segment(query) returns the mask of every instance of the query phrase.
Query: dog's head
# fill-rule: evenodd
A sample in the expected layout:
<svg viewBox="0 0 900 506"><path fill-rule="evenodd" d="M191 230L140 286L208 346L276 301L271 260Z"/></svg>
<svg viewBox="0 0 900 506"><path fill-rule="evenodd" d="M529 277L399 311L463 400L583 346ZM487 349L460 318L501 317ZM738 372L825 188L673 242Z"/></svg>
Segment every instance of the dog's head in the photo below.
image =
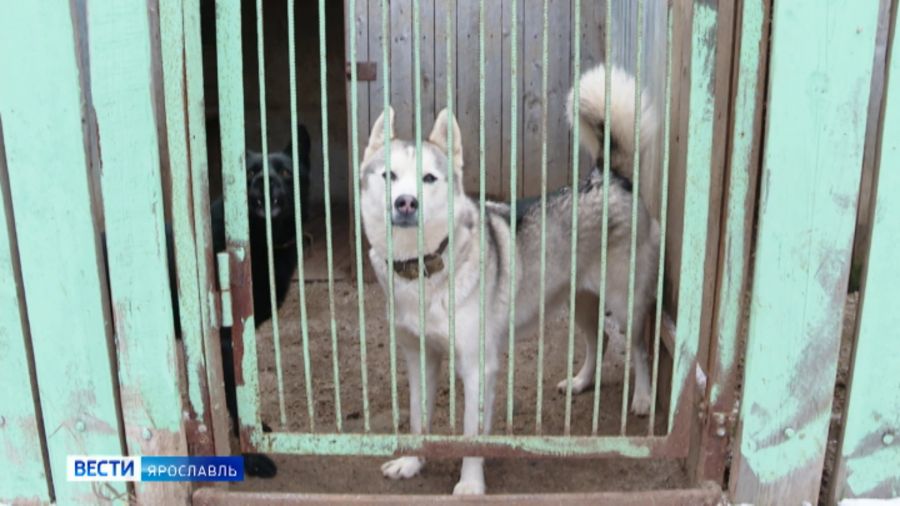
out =
<svg viewBox="0 0 900 506"><path fill-rule="evenodd" d="M456 121L446 109L439 114L429 138L422 142L421 159L421 177L422 189L421 200L416 193L420 174L417 168L416 146L414 141L396 139L393 134L393 110L389 109L388 115L379 117L373 126L360 171L362 217L369 242L383 253L386 241L385 228L385 215L389 213L393 229L395 257L399 259L416 257L416 238L420 216L424 226L426 252L436 249L447 235L449 192L462 198L463 192L462 177L463 155L460 130ZM451 151L453 166L449 166ZM452 188L449 182L452 173Z"/></svg>
<svg viewBox="0 0 900 506"><path fill-rule="evenodd" d="M269 153L266 164L262 154L248 150L246 157L248 193L248 208L251 218L265 219L265 165L268 169L270 211L273 220L292 215L294 211L294 177L293 162L294 150L293 145L289 143L284 149L278 152ZM302 189L308 186L310 169L309 156L310 141L306 129L301 125L298 131L298 143L296 153L298 165L298 173Z"/></svg>

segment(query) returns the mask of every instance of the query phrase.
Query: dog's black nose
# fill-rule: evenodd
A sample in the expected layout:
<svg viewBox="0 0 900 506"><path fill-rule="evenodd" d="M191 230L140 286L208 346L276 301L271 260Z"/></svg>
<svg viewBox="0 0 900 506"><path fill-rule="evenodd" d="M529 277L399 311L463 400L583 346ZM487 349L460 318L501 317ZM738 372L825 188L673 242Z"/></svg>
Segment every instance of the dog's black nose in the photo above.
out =
<svg viewBox="0 0 900 506"><path fill-rule="evenodd" d="M404 215L409 215L414 214L418 207L418 203L415 197L410 195L400 195L395 201L394 206L397 212Z"/></svg>

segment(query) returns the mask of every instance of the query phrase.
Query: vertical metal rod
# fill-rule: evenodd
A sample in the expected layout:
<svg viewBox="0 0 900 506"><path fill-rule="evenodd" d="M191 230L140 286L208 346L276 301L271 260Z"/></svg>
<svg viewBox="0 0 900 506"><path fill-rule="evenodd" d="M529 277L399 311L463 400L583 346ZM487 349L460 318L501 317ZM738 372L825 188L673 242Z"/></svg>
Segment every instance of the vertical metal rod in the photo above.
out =
<svg viewBox="0 0 900 506"><path fill-rule="evenodd" d="M547 126L548 104L549 22L549 0L543 0L542 55L541 78L542 82L541 103L541 149L540 160L541 182L541 221L540 244L540 259L538 325L538 341L536 414L535 431L538 435L542 434L543 377L546 304L545 288L546 282L546 239L547 191Z"/></svg>
<svg viewBox="0 0 900 506"><path fill-rule="evenodd" d="M413 63L414 67L415 139L416 183L416 197L419 204L417 235L418 283L418 313L419 335L420 401L421 420L423 432L428 432L427 423L428 419L427 408L428 400L426 370L426 341L424 254L424 218L423 185L422 146L421 103L421 26L419 0L413 0L412 6L413 26Z"/></svg>
<svg viewBox="0 0 900 506"><path fill-rule="evenodd" d="M357 60L356 18L353 14L356 10L356 0L349 0L348 10L353 23L349 31L350 59L350 99L351 121L351 157L353 184L355 252L356 266L360 360L364 425L365 432L370 432L370 418L368 388L365 304L363 276L362 245L359 174L358 105L358 81L356 64Z"/></svg>
<svg viewBox="0 0 900 506"><path fill-rule="evenodd" d="M385 170L387 175L392 174L391 161L391 147L393 127L390 104L390 33L389 0L381 0L382 48L382 61L384 70L383 111L382 115L383 121L385 160ZM387 305L389 336L389 351L391 382L391 395L392 425L395 434L399 432L399 404L397 378L397 369L394 282L394 272L391 268L387 272L388 296ZM387 256L388 265L393 265L394 258L393 247L393 226L391 217L392 201L392 177L385 177L386 184L385 205L385 213Z"/></svg>
<svg viewBox="0 0 900 506"><path fill-rule="evenodd" d="M245 249L249 242L249 225L246 173L246 162L245 109L242 25L242 17L240 5L230 0L215 0L216 18L217 76L219 111L220 116L222 187L224 201L226 242L230 249L231 264L230 268L233 275L250 275L249 257ZM235 347L243 346L243 355L239 364L243 371L258 371L256 339L252 300L247 299L235 313L233 320L232 337ZM245 374L243 384L236 385L239 414L243 425L252 424L255 433L261 432L259 379L257 374ZM243 299L252 295L252 291L245 291L242 298L238 290L232 290L232 296ZM171 10L162 8L159 15ZM179 214L178 210L173 210L173 216ZM169 134L173 134L171 121ZM182 318L187 314L182 310Z"/></svg>
<svg viewBox="0 0 900 506"><path fill-rule="evenodd" d="M634 143L632 184L635 190L632 196L632 213L630 229L631 233L628 290L628 308L626 330L626 350L620 425L620 434L625 435L626 431L628 407L629 382L634 328L634 290L636 263L636 243L638 223L637 217L640 200L640 170L641 100L642 96L641 81L642 68L644 0L638 0L636 52L635 61L635 120L633 128ZM641 328L645 322L641 321L636 323Z"/></svg>
<svg viewBox="0 0 900 506"><path fill-rule="evenodd" d="M654 350L652 367L651 400L648 431L648 435L653 435L656 413L656 401L658 389L658 371L660 340L662 319L662 303L665 267L668 193L670 130L671 112L672 72L673 11L673 7L670 3L667 14L667 34L666 45L667 49L664 122L663 129L663 153L660 212L660 251L657 277L656 310L654 328Z"/></svg>
<svg viewBox="0 0 900 506"><path fill-rule="evenodd" d="M578 217L579 199L579 136L580 124L579 117L581 58L580 44L581 34L581 0L574 0L573 5L574 12L573 21L573 92L572 115L575 119L572 123L572 181L571 200L572 204L571 215L571 242L569 312L569 322L567 352L567 360L564 435L571 435L572 400L575 323L575 307L577 288L576 280L577 276Z"/></svg>
<svg viewBox="0 0 900 506"><path fill-rule="evenodd" d="M478 404L479 408L478 425L479 434L483 431L485 380L485 334L486 330L485 291L486 220L487 219L485 203L486 199L485 154L485 72L485 13L484 0L479 0L479 59L478 63L479 73L479 215L480 219L479 244L479 395Z"/></svg>
<svg viewBox="0 0 900 506"><path fill-rule="evenodd" d="M597 334L596 361L592 423L592 435L597 435L599 427L599 419L601 392L602 368L606 319L606 300L609 204L610 155L611 149L611 91L613 65L612 58L612 0L606 0L605 26L604 87L604 103L603 156L603 202L601 232L601 252Z"/></svg>
<svg viewBox="0 0 900 506"><path fill-rule="evenodd" d="M273 332L273 339L276 367L277 382L280 422L282 426L287 425L279 327L278 322L274 269L272 228L271 219L270 185L268 155L265 80L264 44L263 23L263 0L257 0L256 7L257 48L258 66L259 99L261 130L261 151L263 167L265 224L270 307Z"/></svg>
<svg viewBox="0 0 900 506"><path fill-rule="evenodd" d="M298 147L296 60L294 6L296 0L287 0L289 51L289 65L291 124L292 167L293 175L294 208L297 213L295 221L297 239L296 244L298 260L299 296L303 353L304 373L308 421L310 433L315 431L315 408L313 394L312 375L309 349L308 320L305 287L305 263L303 237L302 209L300 199Z"/></svg>
<svg viewBox="0 0 900 506"><path fill-rule="evenodd" d="M449 253L448 278L449 364L449 420L451 433L456 433L456 409L455 352L455 311L456 307L455 286L455 211L454 199L455 193L455 172L454 147L456 141L453 137L456 129L451 127L448 130L448 182L447 186L448 208L448 241ZM455 34L452 29L452 10L448 8L445 18L446 56L446 105L450 118L455 122L453 99L454 74L453 69L453 41Z"/></svg>
<svg viewBox="0 0 900 506"><path fill-rule="evenodd" d="M320 99L322 119L321 123L322 139L324 186L324 200L326 219L326 245L328 276L329 313L332 350L333 376L335 403L335 418L337 432L342 432L341 397L340 392L340 372L335 313L334 291L333 240L330 187L330 173L328 139L328 112L327 75L326 18L325 0L319 0L318 7L318 14L320 82L321 95Z"/></svg>
<svg viewBox="0 0 900 506"><path fill-rule="evenodd" d="M513 433L514 390L515 366L515 341L516 289L517 257L515 216L517 216L517 163L518 65L518 56L517 49L518 37L517 0L511 0L510 77L510 140L510 193L511 197L510 212L511 217L509 259L510 266L509 285L509 295L508 364L507 393L507 413L506 428L508 435Z"/></svg>

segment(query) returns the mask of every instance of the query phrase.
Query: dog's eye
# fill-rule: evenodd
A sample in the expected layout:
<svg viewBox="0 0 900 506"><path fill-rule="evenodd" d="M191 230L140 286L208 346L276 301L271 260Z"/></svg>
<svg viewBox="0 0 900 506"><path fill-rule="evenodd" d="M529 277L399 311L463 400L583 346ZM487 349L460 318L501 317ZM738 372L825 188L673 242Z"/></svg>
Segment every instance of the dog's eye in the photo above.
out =
<svg viewBox="0 0 900 506"><path fill-rule="evenodd" d="M396 182L397 178L396 174L392 171L391 172L391 180ZM383 174L382 172L382 177L386 179L386 172L384 172Z"/></svg>
<svg viewBox="0 0 900 506"><path fill-rule="evenodd" d="M423 177L423 182L428 183L433 183L437 181L437 177L432 174L425 174Z"/></svg>

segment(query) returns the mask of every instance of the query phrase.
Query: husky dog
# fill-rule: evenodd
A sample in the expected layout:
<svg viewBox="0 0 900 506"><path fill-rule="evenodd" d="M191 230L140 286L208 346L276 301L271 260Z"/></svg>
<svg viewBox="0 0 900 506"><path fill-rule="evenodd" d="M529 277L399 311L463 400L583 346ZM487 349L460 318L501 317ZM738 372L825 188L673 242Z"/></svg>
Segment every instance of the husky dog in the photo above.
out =
<svg viewBox="0 0 900 506"><path fill-rule="evenodd" d="M464 432L467 436L490 432L496 379L507 344L509 301L515 296L517 334L535 334L539 307L540 205L530 205L512 218L507 204L488 202L482 224L477 202L464 194L462 134L448 110L441 111L421 152L423 198L418 200L415 143L394 138L391 127L393 111L375 122L364 156L361 175L363 225L371 247L369 257L380 283L385 287L389 276L395 276L395 301L398 342L407 364L410 398L410 423L413 434L429 433L441 361L448 352L456 354L456 372L465 386ZM604 128L604 67L599 67L586 74L580 82L580 114L582 141L596 161L593 171L575 193L564 187L547 197L547 254L545 296L549 312L566 304L569 295L572 199L578 199L578 246L576 322L585 332L587 351L584 364L574 378L563 380L557 387L564 389L570 380L575 394L590 388L594 380L599 296L601 231L603 210L602 143ZM615 95L611 99L611 174L608 201L608 249L606 311L613 323L624 329L628 312L628 288L632 203L635 198L630 180L635 141L633 137L635 82L626 73L615 69L610 74ZM639 330L653 299L659 239L655 224L640 201L636 235L636 272L634 298L634 328ZM635 385L631 411L641 416L649 411L651 401L646 347L638 331L633 333ZM424 223L426 391L421 393L418 303L417 232L419 212ZM485 488L482 458L466 456L453 494L484 494ZM479 373L479 257L484 254L486 302L484 378ZM424 465L424 458L409 456L389 461L381 467L384 476L395 479L414 477ZM394 263L388 265L386 249L386 178L391 178ZM651 143L655 117L648 107L641 123L641 143L646 147ZM448 270L443 268L451 254L455 260L455 302L448 301ZM456 349L448 350L448 305L455 304ZM454 251L448 251L449 212L454 217ZM479 429L479 393L485 381L483 425ZM486 250L480 252L479 229L486 228ZM421 395L426 395L425 427L420 409ZM508 262L511 248L517 256L515 272ZM509 294L509 280L515 275L517 293ZM455 193L453 210L448 208L448 189ZM574 120L571 94L569 100L570 123ZM512 226L517 227L517 240L511 243ZM390 174L385 161L390 152ZM448 188L448 176L452 173L452 188Z"/></svg>

